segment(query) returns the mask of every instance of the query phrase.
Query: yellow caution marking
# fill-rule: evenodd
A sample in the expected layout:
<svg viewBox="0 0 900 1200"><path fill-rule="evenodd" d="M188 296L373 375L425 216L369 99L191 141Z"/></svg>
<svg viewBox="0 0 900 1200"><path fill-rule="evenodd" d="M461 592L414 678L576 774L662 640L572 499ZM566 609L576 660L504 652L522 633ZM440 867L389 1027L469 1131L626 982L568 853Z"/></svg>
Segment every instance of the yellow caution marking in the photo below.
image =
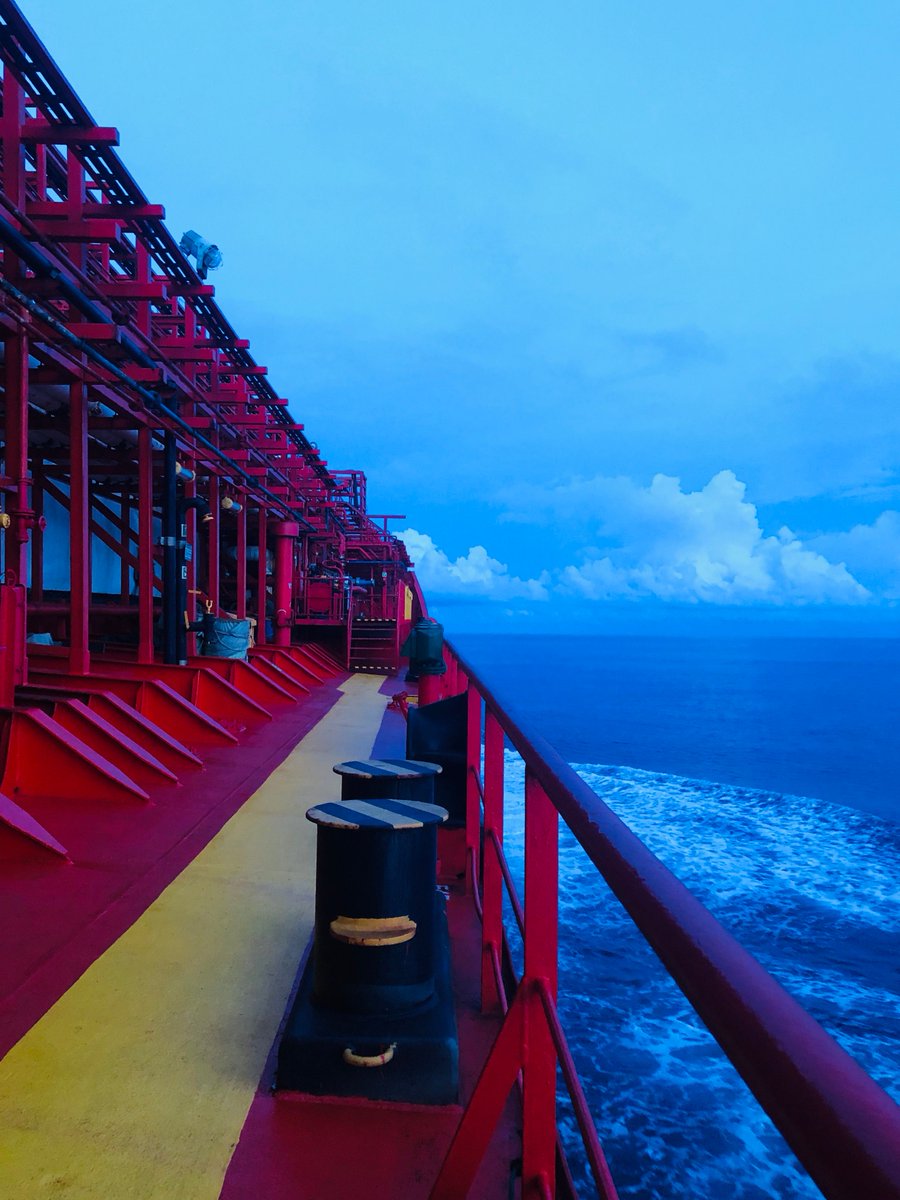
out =
<svg viewBox="0 0 900 1200"><path fill-rule="evenodd" d="M286 1004L302 951L313 927L315 830L303 817L308 806L334 795L333 763L369 751L385 707L378 677L355 676L343 685L343 696L287 759L134 925L90 968L0 1063L0 1195L18 1200L215 1200Z"/></svg>

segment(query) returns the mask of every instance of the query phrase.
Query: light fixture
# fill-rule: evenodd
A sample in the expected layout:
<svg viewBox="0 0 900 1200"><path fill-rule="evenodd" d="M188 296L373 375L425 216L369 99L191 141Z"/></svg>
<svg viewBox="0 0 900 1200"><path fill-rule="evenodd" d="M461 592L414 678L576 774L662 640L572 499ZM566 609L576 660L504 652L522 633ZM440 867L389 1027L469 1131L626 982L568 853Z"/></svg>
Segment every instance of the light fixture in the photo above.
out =
<svg viewBox="0 0 900 1200"><path fill-rule="evenodd" d="M217 245L207 242L200 234L193 230L188 230L182 236L179 247L185 255L194 256L197 264L197 273L200 279L205 279L209 270L216 270L222 265L223 257Z"/></svg>

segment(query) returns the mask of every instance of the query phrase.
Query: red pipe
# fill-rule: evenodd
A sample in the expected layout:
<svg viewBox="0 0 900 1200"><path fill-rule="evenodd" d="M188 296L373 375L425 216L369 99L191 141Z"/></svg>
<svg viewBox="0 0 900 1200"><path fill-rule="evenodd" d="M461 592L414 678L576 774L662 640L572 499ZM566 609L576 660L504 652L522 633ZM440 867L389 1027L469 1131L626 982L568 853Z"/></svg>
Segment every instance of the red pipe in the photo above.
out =
<svg viewBox="0 0 900 1200"><path fill-rule="evenodd" d="M293 553L295 540L299 535L299 524L295 522L279 522L269 527L275 539L274 558L274 643L280 646L290 646L291 640L293 613Z"/></svg>

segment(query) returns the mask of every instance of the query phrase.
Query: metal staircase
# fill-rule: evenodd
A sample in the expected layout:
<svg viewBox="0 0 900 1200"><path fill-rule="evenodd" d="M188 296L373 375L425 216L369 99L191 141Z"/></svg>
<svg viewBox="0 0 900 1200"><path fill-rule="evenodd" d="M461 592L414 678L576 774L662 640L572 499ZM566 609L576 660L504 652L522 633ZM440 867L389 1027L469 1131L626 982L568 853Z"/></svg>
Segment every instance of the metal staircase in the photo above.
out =
<svg viewBox="0 0 900 1200"><path fill-rule="evenodd" d="M351 627L349 666L351 670L385 675L393 673L398 667L397 622L393 619L355 618Z"/></svg>

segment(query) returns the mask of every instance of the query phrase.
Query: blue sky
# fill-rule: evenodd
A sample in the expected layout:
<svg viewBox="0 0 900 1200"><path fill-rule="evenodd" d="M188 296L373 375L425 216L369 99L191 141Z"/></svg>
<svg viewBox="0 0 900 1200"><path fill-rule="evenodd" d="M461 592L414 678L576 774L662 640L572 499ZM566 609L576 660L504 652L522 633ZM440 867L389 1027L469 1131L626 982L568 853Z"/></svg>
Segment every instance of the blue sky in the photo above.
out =
<svg viewBox="0 0 900 1200"><path fill-rule="evenodd" d="M220 301L332 464L367 470L373 510L398 513L436 609L455 628L711 626L779 617L792 629L836 622L890 629L900 588L900 129L896 83L900 9L895 3L649 3L305 3L256 2L252 11L226 0L156 4L153 21L110 0L95 0L89 25L76 6L33 0L26 12L99 121L119 126L123 156L177 234L193 227L221 246L226 262L214 279Z"/></svg>

